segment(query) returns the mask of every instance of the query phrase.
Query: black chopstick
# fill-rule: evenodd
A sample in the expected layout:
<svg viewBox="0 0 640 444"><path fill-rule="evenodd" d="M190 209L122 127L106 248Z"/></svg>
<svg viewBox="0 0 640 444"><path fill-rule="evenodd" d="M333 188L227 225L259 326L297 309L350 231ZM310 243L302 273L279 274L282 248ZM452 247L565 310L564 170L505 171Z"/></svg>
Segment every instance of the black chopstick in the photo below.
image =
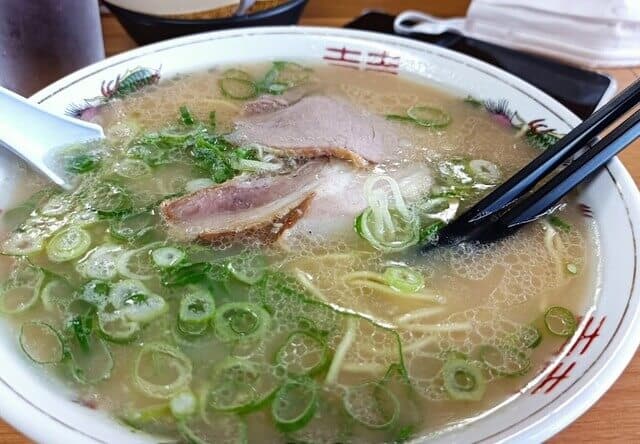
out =
<svg viewBox="0 0 640 444"><path fill-rule="evenodd" d="M469 224L467 231L463 233L458 233L457 238L443 239L441 243L462 242L491 242L502 238L512 233L525 224L534 221L551 212L560 200L575 187L603 166L614 156L640 136L640 111L636 111L632 116L559 173L538 189L522 199L502 213L493 215L477 224Z"/></svg>
<svg viewBox="0 0 640 444"><path fill-rule="evenodd" d="M636 81L558 141L554 146L544 152L458 218L452 223L461 224L476 221L503 209L531 189L544 177L573 155L598 134L627 112L631 108L640 101L640 81Z"/></svg>
<svg viewBox="0 0 640 444"><path fill-rule="evenodd" d="M493 241L508 235L522 225L538 218L549 212L557 202L571 190L605 164L640 135L640 111L637 111L595 145L589 147L589 142L598 134L640 103L640 81L636 81L610 102L564 137L551 148L525 167L510 179L441 230L435 243L441 245L461 242L476 241L484 242ZM521 197L571 156L576 156L583 148L587 148L565 168L536 191L524 197ZM422 247L424 252L434 246L432 242Z"/></svg>

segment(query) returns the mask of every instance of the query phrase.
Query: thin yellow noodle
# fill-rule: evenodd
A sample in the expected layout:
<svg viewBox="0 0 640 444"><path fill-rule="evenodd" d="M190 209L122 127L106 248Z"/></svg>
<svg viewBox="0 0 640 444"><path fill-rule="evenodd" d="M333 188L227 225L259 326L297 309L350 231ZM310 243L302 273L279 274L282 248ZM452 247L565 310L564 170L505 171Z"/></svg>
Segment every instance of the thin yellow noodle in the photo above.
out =
<svg viewBox="0 0 640 444"><path fill-rule="evenodd" d="M400 325L408 323L415 320L421 319L439 314L445 311L444 307L428 307L426 308L418 309L395 317L396 323Z"/></svg>
<svg viewBox="0 0 640 444"><path fill-rule="evenodd" d="M437 342L436 336L429 336L419 341L413 342L403 347L403 351L406 353L414 352Z"/></svg>
<svg viewBox="0 0 640 444"><path fill-rule="evenodd" d="M357 286L369 288L375 290L384 294L409 299L426 301L440 304L444 303L444 298L441 296L436 294L422 293L404 293L396 290L384 284L382 284L368 280L353 279L347 282L350 286Z"/></svg>
<svg viewBox="0 0 640 444"><path fill-rule="evenodd" d="M365 363L361 364L355 363L344 363L341 368L341 372L342 371L353 373L380 373L385 371L387 369L383 365L372 363Z"/></svg>
<svg viewBox="0 0 640 444"><path fill-rule="evenodd" d="M347 321L347 330L341 341L336 348L335 354L326 376L325 381L328 384L332 384L336 382L344 360L347 353L355 339L355 329L356 327L354 318L349 318Z"/></svg>
<svg viewBox="0 0 640 444"><path fill-rule="evenodd" d="M368 280L381 283L386 284L386 281L383 275L379 273L368 271L357 271L346 274L343 279L347 282L353 280Z"/></svg>
<svg viewBox="0 0 640 444"><path fill-rule="evenodd" d="M409 331L415 332L426 333L455 332L462 331L467 331L473 328L471 322L458 322L456 323L451 323L435 324L425 325L407 324L403 325L403 328Z"/></svg>
<svg viewBox="0 0 640 444"><path fill-rule="evenodd" d="M323 302L327 302L327 301L323 294L321 290L316 287L311 281L306 273L299 268L294 269L294 273L299 282L315 297Z"/></svg>

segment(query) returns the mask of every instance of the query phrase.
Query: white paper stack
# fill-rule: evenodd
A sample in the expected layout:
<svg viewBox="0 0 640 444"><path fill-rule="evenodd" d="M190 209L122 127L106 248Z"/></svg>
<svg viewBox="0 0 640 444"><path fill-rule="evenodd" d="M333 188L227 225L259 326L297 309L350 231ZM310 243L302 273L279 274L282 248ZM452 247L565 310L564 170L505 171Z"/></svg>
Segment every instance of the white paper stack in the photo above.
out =
<svg viewBox="0 0 640 444"><path fill-rule="evenodd" d="M640 0L473 0L468 10L466 18L441 20L415 11L407 11L396 18L396 32L440 33L445 29L462 33L467 36L509 47L539 53L573 63L593 67L635 66L640 65ZM402 25L407 19L418 22L412 26Z"/></svg>

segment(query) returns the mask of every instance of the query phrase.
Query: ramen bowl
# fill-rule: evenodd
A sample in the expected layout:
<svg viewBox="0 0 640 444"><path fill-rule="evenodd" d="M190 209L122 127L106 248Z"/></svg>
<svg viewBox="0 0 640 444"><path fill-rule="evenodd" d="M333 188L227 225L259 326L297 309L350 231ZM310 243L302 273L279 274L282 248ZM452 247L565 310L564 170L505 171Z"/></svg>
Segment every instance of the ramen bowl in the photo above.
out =
<svg viewBox="0 0 640 444"><path fill-rule="evenodd" d="M416 81L439 86L464 98L468 96L503 102L527 121L543 118L550 127L565 133L580 122L577 117L553 99L520 79L484 63L439 47L374 33L326 28L275 27L232 30L185 37L137 49L97 63L64 78L34 95L32 99L51 111L62 113L72 105L99 94L102 85L143 66L164 79L221 65L247 64L273 60L296 60L310 65L331 64L349 70L371 70L382 76L409 76ZM640 297L637 274L640 230L640 202L637 188L619 160L614 160L580 189L578 199L583 215L598 225L599 248L596 252L598 275L595 306L581 318L576 335L564 344L553 360L523 388L500 405L467 422L451 428L434 437L417 437L415 442L541 442L563 429L595 403L617 379L633 356L640 341ZM106 412L92 409L90 403L80 402L73 392L52 378L47 378L20 353L15 334L6 321L1 323L0 362L0 413L5 420L36 442L131 443L157 442L157 438L133 431L115 420ZM0 198L0 208L6 209L15 201L26 178L11 154L3 151L0 155L0 179L4 192Z"/></svg>

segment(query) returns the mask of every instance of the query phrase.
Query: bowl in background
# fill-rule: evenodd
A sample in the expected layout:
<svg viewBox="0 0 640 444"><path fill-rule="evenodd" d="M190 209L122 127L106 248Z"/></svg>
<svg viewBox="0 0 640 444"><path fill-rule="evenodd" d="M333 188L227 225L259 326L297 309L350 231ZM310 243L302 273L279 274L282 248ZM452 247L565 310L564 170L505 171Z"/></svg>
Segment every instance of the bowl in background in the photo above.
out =
<svg viewBox="0 0 640 444"><path fill-rule="evenodd" d="M113 4L108 1L102 1L114 15L136 43L142 45L181 36L217 30L261 26L293 25L298 23L300 17L308 0L291 0L277 6L244 15L219 18L203 19L159 16L127 9Z"/></svg>

